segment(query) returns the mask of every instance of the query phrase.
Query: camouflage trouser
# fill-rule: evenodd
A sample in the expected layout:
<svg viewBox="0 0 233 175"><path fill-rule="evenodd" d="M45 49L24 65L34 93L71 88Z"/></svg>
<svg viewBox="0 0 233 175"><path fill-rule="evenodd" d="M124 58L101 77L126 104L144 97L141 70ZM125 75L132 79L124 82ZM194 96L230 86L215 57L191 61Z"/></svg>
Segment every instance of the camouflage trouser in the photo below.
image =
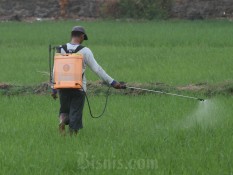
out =
<svg viewBox="0 0 233 175"><path fill-rule="evenodd" d="M59 90L60 105L60 109L59 116L63 116L66 117L65 122L66 125L69 125L70 129L76 131L77 131L82 128L83 128L82 119L82 114L84 106L85 99L85 95L84 92L77 89L63 89Z"/></svg>

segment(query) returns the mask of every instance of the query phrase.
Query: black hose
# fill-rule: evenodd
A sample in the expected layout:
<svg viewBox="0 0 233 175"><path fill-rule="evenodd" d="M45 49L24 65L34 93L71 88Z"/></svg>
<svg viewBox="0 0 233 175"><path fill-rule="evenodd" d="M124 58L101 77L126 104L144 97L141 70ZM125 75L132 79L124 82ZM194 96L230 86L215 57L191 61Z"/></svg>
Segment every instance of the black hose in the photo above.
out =
<svg viewBox="0 0 233 175"><path fill-rule="evenodd" d="M104 107L102 113L100 115L96 116L93 115L90 103L88 97L88 96L83 87L81 86L83 85L78 84L81 88L82 89L87 100L87 101L89 112L92 118L99 118L103 116L106 110L107 105L108 103L108 99L110 95L110 91L111 87L110 85L108 89L106 92L106 98Z"/></svg>
<svg viewBox="0 0 233 175"><path fill-rule="evenodd" d="M92 118L99 118L103 116L106 110L107 105L109 96L110 94L110 88L112 87L109 87L106 93L106 98L104 107L102 113L100 115L96 116L93 115L90 104L88 97L85 91L84 90L85 97L86 97L89 110L89 112Z"/></svg>

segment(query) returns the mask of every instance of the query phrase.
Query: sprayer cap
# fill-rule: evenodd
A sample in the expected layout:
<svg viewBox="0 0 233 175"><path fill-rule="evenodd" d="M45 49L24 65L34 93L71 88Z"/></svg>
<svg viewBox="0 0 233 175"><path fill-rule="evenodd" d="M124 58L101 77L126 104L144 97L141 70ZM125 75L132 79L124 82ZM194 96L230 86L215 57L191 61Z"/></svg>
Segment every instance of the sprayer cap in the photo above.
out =
<svg viewBox="0 0 233 175"><path fill-rule="evenodd" d="M78 32L82 32L84 35L84 40L88 40L88 38L84 28L81 26L75 26L73 27L71 32L76 32L74 31Z"/></svg>

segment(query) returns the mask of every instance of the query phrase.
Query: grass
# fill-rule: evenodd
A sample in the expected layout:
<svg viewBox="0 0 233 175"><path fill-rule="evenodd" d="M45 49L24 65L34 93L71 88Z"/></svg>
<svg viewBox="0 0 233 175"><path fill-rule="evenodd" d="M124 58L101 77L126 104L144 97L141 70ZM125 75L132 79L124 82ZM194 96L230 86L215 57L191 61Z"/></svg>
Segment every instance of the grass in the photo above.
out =
<svg viewBox="0 0 233 175"><path fill-rule="evenodd" d="M233 174L232 129L232 96L217 96L213 97L205 103L168 96L151 94L135 96L117 95L111 95L105 116L99 119L90 119L87 105L84 110L84 128L77 137L61 137L57 131L59 102L51 99L49 95L31 95L26 93L22 95L8 96L0 95L0 132L1 136L0 149L0 174L8 175L17 174L21 175L30 174L65 174L157 174L161 175L172 174ZM72 26L78 24L86 26L90 40L84 44L92 49L96 56L97 60L108 73L118 80L141 83L162 82L173 86L207 82L212 85L227 81L232 81L232 51L233 41L231 37L232 29L232 23L227 21L164 21L142 22L124 22L102 21L88 22L58 21L53 22L18 23L14 22L0 23L0 30L2 34L0 42L1 53L0 66L1 73L0 82L22 85L33 85L48 81L48 77L44 76L36 71L48 71L47 47L49 43L56 45L69 41L69 31ZM95 114L100 113L105 99L102 95L95 96L91 95L90 100ZM87 75L89 80L99 79L88 70Z"/></svg>
<svg viewBox="0 0 233 175"><path fill-rule="evenodd" d="M192 127L186 128L186 120L188 117L198 105L195 101L172 98L165 96L147 95L145 96L132 97L122 96L111 96L106 115L100 119L91 119L86 107L84 114L84 128L77 139L68 137L63 138L57 134L57 118L56 114L58 106L58 102L54 102L47 96L31 96L1 97L1 130L1 150L0 154L1 158L0 163L2 174L75 174L79 173L84 174L120 174L190 174L228 174L232 173L232 142L231 131L232 121L231 98L216 97L215 100L219 105L214 107L219 109L217 114L219 117L214 125L207 124L201 128L202 123L193 123ZM132 159L137 161L144 160L154 160L155 164L154 168L141 168L134 165L130 171L125 169L129 164ZM97 103L104 98L100 96L91 98L95 113L98 113L103 104ZM118 165L114 165L114 161L118 161L122 163L123 168ZM209 123L216 118L210 118ZM108 160L108 166L103 164ZM124 104L130 104L127 108ZM88 159L89 164L85 164Z"/></svg>
<svg viewBox="0 0 233 175"><path fill-rule="evenodd" d="M232 22L223 21L192 22L186 21L150 22L138 23L134 22L130 23L122 22L102 22L104 21L89 22L59 21L61 22L38 22L30 24L28 23L1 23L0 33L4 33L1 39L1 43L2 56L0 62L0 67L3 72L7 72L1 76L0 82L12 82L18 84L37 84L43 81L47 81L49 79L36 71L48 71L48 46L50 43L54 45L69 42L69 32L71 27L75 25L82 25L86 27L90 40L84 44L90 47L93 51L97 60L114 79L130 82L162 82L173 85L179 85L204 82L211 83L216 83L225 80L231 80L231 75L233 74L231 57L232 44L231 33ZM88 77L91 81L98 79L92 73L88 72ZM17 32L14 31L17 27Z"/></svg>

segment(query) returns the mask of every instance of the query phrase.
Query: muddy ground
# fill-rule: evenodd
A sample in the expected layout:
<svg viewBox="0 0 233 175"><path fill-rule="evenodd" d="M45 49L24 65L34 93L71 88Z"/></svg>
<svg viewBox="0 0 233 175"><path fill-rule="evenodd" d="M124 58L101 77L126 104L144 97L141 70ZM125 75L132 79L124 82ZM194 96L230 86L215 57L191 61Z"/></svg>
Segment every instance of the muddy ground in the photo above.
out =
<svg viewBox="0 0 233 175"><path fill-rule="evenodd" d="M196 84L192 84L180 86L172 86L162 83L127 83L127 86L131 86L156 90L166 92L181 93L179 94L190 92L188 93L199 94L209 97L220 94L223 95L227 95L232 96L233 94L233 82L226 81L221 83L213 84L202 83ZM0 94L9 96L16 95L20 95L35 94L40 95L49 94L51 93L51 89L48 82L45 82L38 85L29 85L27 86L23 85L19 85L4 83L0 83ZM89 94L98 95L102 94L106 92L108 88L102 81L89 81L87 85L88 93ZM137 90L125 89L127 90L116 90L112 88L111 90L111 94L134 95L142 95L148 93L143 91Z"/></svg>

